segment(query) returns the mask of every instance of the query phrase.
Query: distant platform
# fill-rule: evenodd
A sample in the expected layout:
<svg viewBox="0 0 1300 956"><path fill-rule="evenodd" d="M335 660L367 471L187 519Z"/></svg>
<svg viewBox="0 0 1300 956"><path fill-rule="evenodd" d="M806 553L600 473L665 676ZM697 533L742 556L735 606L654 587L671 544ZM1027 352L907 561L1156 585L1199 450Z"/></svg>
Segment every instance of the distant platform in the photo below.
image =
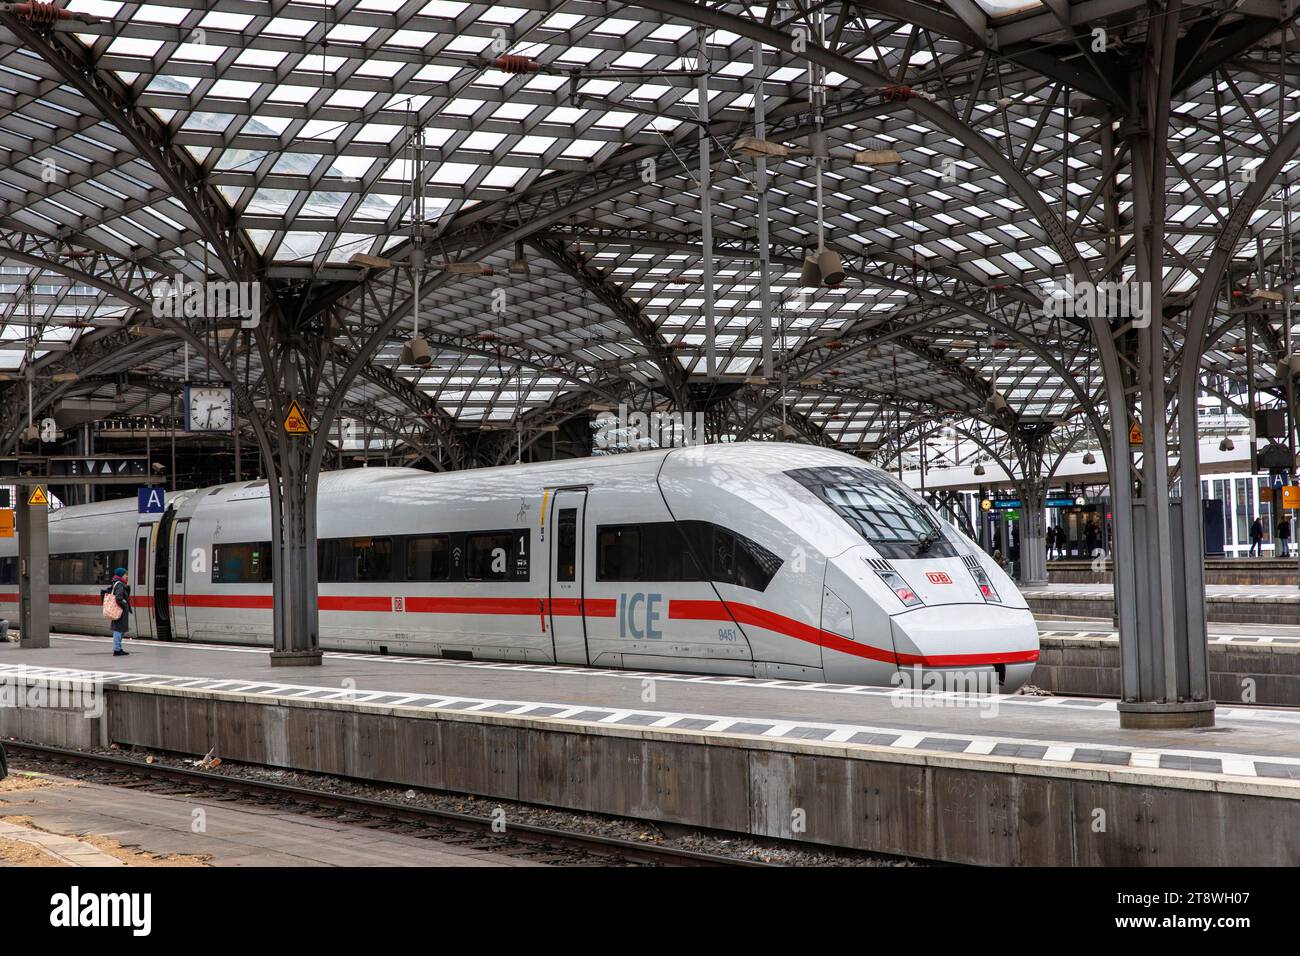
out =
<svg viewBox="0 0 1300 956"><path fill-rule="evenodd" d="M1204 562L1204 584L1211 585L1251 586L1256 585L1290 586L1300 592L1300 561L1295 557L1279 558L1271 557L1255 558L1207 558ZM1048 581L1053 584L1107 584L1112 582L1113 564L1107 560L1105 570L1095 570L1092 560L1080 559L1053 559L1048 562Z"/></svg>
<svg viewBox="0 0 1300 956"><path fill-rule="evenodd" d="M0 680L93 683L103 688L104 710L94 719L64 709L0 709L0 731L65 747L110 742L198 755L214 747L227 759L790 839L955 862L1084 865L1300 864L1300 711L1221 706L1217 727L1207 731L1121 731L1114 701L1079 698L950 694L779 680L603 670L593 668L327 653L321 668L273 669L264 649L133 641L127 658L113 658L106 639L58 637L47 651L0 644ZM1104 836L1092 829L1098 808L1112 821Z"/></svg>
<svg viewBox="0 0 1300 956"><path fill-rule="evenodd" d="M1211 697L1222 704L1230 702L1279 706L1300 707L1300 627L1216 624L1210 627L1208 646ZM1119 636L1108 620L1093 620L1039 619L1041 655L1029 683L1057 694L1117 697L1121 694Z"/></svg>
<svg viewBox="0 0 1300 956"><path fill-rule="evenodd" d="M1270 625L1284 627L1300 626L1300 588L1295 585L1211 585L1206 586L1206 603L1207 621L1215 623ZM1113 586L1107 583L1051 585L1020 588L1035 616L1055 618L1113 619L1114 614Z"/></svg>

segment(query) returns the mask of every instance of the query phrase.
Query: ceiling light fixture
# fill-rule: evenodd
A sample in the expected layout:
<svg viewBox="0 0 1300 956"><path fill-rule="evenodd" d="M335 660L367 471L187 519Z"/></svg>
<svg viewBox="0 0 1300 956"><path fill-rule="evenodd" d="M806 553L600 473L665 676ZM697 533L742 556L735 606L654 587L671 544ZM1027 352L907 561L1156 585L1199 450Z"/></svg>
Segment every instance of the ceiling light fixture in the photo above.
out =
<svg viewBox="0 0 1300 956"><path fill-rule="evenodd" d="M902 163L902 156L896 149L868 149L854 152L853 161L856 165L874 166L895 165Z"/></svg>
<svg viewBox="0 0 1300 956"><path fill-rule="evenodd" d="M524 243L521 241L515 243L514 256L509 265L508 270L510 274L527 277L530 273L529 265L524 255Z"/></svg>
<svg viewBox="0 0 1300 956"><path fill-rule="evenodd" d="M375 256L363 253L354 253L349 259L349 264L366 268L383 269L391 268L394 264L391 260L383 257Z"/></svg>
<svg viewBox="0 0 1300 956"><path fill-rule="evenodd" d="M785 159L791 154L791 149L783 144L750 136L739 138L734 145L736 151L749 156Z"/></svg>
<svg viewBox="0 0 1300 956"><path fill-rule="evenodd" d="M449 274L473 276L490 276L495 275L494 267L478 262L442 262L437 265L440 270Z"/></svg>

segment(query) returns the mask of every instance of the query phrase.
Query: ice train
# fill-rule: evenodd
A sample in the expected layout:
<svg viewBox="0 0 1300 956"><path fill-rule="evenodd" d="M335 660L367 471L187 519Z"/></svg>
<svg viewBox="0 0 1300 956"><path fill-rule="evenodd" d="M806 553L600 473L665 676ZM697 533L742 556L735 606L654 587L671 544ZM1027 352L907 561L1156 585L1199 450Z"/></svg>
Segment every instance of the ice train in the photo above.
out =
<svg viewBox="0 0 1300 956"><path fill-rule="evenodd" d="M1038 655L1038 632L1026 602L1001 568L897 479L843 452L781 443L739 443L690 447L440 474L401 468L352 469L322 474L318 496L320 644L328 649L504 661L544 662L876 685L896 684L901 673L979 674L1012 691L1028 679ZM50 514L50 627L65 633L107 633L98 595L116 566L129 568L134 593L136 637L270 644L272 604L269 496L265 479L170 494L164 515L138 515L134 498L58 509ZM0 538L0 615L17 618L16 541Z"/></svg>

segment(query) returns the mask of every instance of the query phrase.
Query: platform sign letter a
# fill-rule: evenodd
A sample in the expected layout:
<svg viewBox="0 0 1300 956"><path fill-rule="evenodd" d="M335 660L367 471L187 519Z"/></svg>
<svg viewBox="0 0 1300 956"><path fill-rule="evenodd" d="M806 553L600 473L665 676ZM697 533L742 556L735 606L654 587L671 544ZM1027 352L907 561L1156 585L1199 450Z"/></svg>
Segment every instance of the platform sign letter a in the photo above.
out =
<svg viewBox="0 0 1300 956"><path fill-rule="evenodd" d="M138 491L138 514L161 514L165 509L165 493L163 488L153 487L140 487Z"/></svg>

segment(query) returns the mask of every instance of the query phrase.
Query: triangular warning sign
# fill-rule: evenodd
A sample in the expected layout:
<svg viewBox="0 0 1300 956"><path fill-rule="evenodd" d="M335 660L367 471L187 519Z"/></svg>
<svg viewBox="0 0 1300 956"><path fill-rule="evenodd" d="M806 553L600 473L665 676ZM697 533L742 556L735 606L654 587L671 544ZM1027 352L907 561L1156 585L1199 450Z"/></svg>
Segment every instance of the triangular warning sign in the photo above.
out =
<svg viewBox="0 0 1300 956"><path fill-rule="evenodd" d="M296 436L310 434L310 427L306 418L296 400L291 400L290 407L283 424L284 429L287 434Z"/></svg>
<svg viewBox="0 0 1300 956"><path fill-rule="evenodd" d="M1129 432L1129 441L1130 445L1138 446L1143 445L1143 435L1139 421L1134 421Z"/></svg>
<svg viewBox="0 0 1300 956"><path fill-rule="evenodd" d="M42 486L38 485L33 487L27 502L29 506L48 506L49 502L48 498Z"/></svg>

